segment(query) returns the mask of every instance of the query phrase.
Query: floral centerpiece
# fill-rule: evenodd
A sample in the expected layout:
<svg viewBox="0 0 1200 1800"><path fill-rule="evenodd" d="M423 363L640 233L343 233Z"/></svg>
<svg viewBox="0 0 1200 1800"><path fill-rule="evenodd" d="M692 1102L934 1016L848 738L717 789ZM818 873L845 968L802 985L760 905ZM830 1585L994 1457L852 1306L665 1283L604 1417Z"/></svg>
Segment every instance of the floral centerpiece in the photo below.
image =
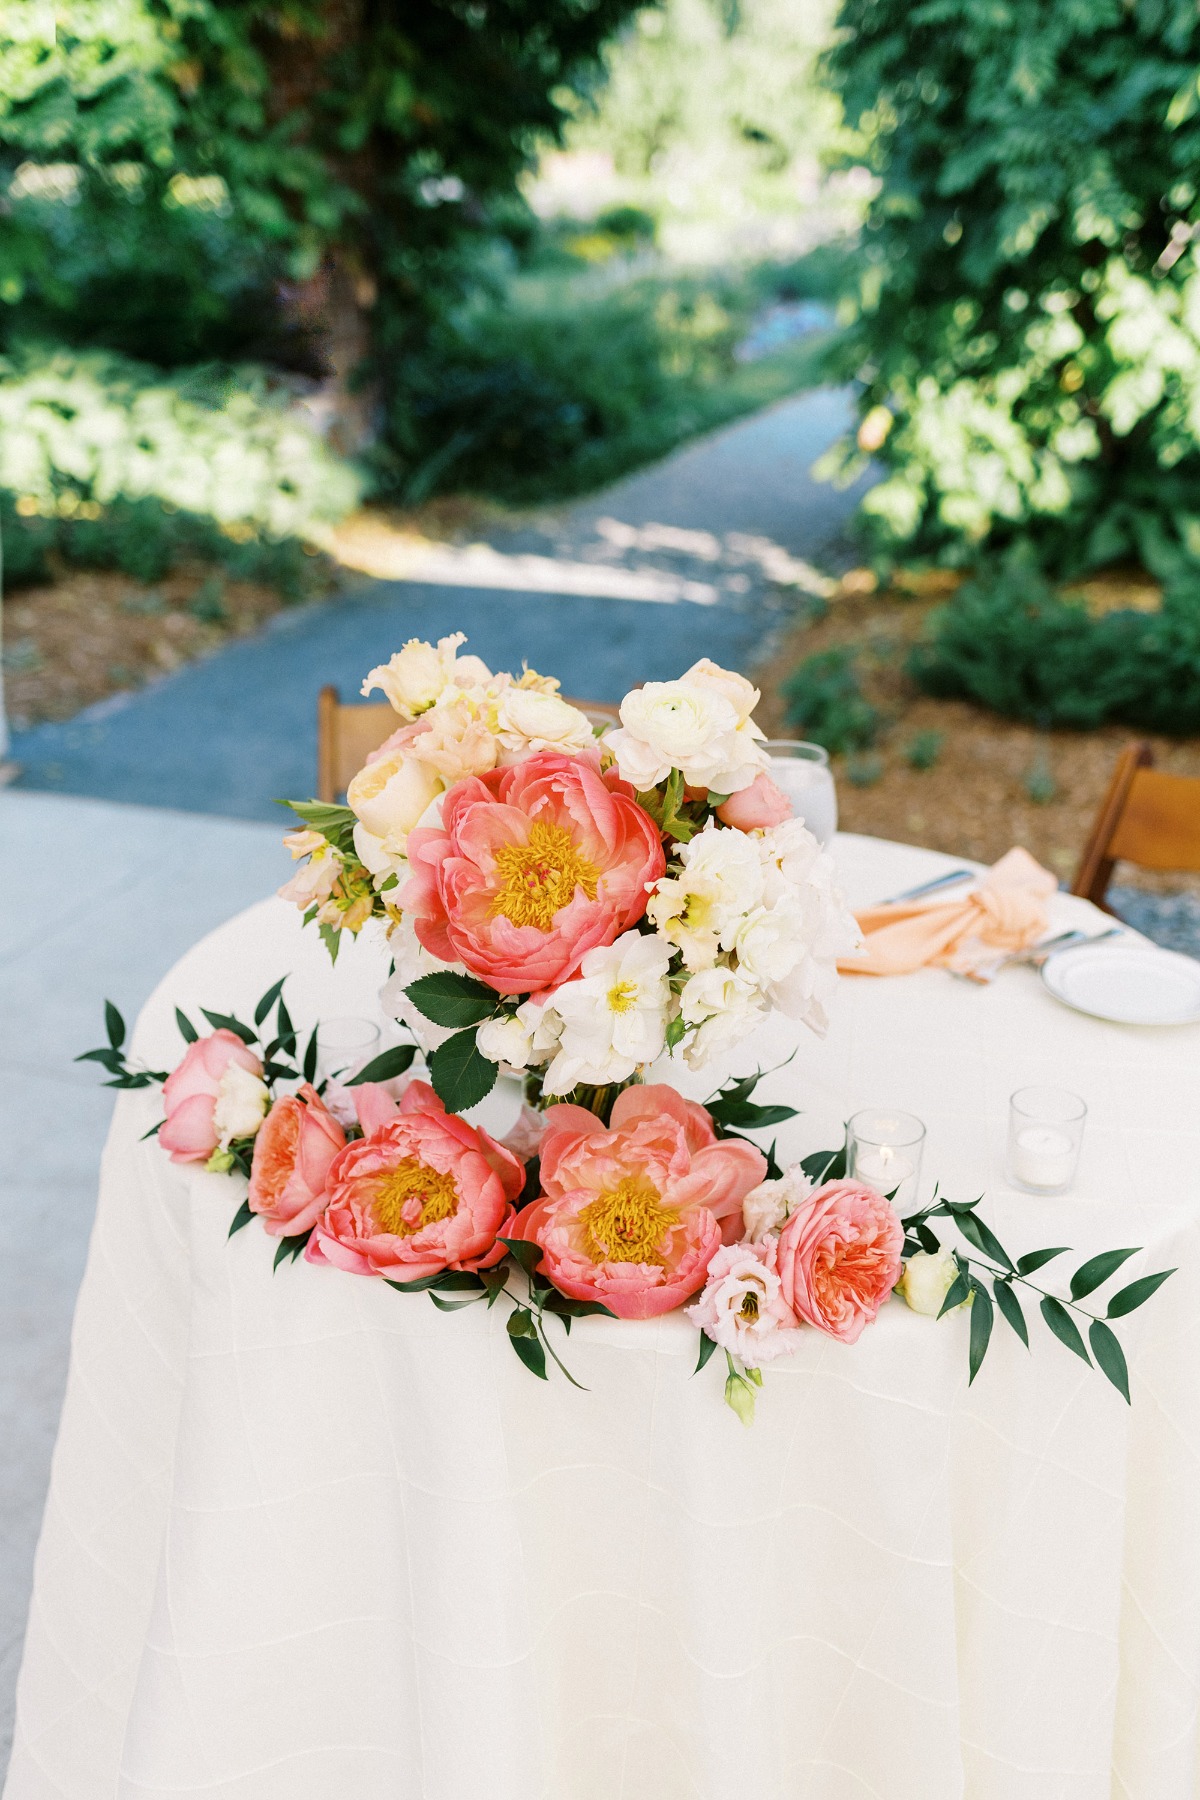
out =
<svg viewBox="0 0 1200 1800"><path fill-rule="evenodd" d="M188 1049L172 1074L129 1063L119 1014L109 1006L109 1044L91 1053L119 1087L164 1084L159 1142L173 1160L242 1175L247 1187L230 1234L256 1218L280 1242L275 1263L297 1258L428 1294L442 1308L507 1301L512 1349L540 1377L559 1358L547 1322L592 1313L643 1320L683 1307L702 1334L697 1367L724 1348L727 1402L748 1422L764 1364L789 1351L804 1328L853 1344L895 1290L923 1313L970 1307L970 1378L987 1350L995 1310L1028 1343L1018 1288L1035 1293L1051 1331L1129 1396L1124 1357L1109 1322L1143 1303L1170 1271L1140 1278L1110 1299L1106 1318L1081 1305L1135 1251L1106 1252L1077 1268L1064 1298L1031 1280L1062 1248L1011 1258L969 1202L940 1199L902 1219L886 1195L847 1177L843 1152L820 1153L786 1170L748 1137L793 1117L793 1108L754 1101L759 1072L724 1083L703 1106L683 1098L657 1068L678 1054L693 1071L726 1056L774 1009L823 1034L841 957L860 941L828 857L770 777L752 683L702 658L677 681L647 684L625 696L616 726L594 722L539 673L493 674L453 636L435 645L414 641L368 675L362 692L384 691L399 724L350 782L344 806L291 801L304 826L285 840L300 867L282 892L320 932L331 954L376 920L393 957L382 1003L411 1037L339 1081L318 1081L316 1028L302 1050L278 980L260 999L252 1022L208 1012L209 1035L178 1014ZM488 1095L502 1067L524 1077L526 1106L505 1142L462 1116ZM931 1220L949 1220L962 1244L944 1249Z"/></svg>

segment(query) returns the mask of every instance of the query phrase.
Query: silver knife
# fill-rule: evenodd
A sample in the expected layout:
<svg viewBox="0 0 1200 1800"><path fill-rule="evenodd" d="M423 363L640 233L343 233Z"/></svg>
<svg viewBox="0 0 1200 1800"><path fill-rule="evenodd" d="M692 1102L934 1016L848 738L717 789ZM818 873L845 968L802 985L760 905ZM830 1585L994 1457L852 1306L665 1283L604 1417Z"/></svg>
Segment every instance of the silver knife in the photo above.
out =
<svg viewBox="0 0 1200 1800"><path fill-rule="evenodd" d="M877 905L896 904L917 899L963 882L976 879L979 872L970 868L960 868L948 872L923 883L888 897L884 900L873 903Z"/></svg>

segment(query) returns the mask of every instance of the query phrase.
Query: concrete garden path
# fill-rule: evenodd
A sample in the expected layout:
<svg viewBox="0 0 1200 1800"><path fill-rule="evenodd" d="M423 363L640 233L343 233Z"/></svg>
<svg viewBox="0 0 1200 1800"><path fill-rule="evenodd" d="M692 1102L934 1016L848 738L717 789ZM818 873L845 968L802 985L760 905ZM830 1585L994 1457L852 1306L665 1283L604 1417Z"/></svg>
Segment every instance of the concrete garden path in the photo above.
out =
<svg viewBox="0 0 1200 1800"><path fill-rule="evenodd" d="M18 787L278 822L273 796L310 794L314 785L315 699L321 684L332 680L348 698L368 670L412 636L434 638L459 628L469 633L470 648L494 667L519 669L522 661L561 678L565 691L600 700L618 699L636 680L672 678L702 653L743 669L762 660L801 592L819 590L823 579L813 565L837 555L837 539L858 497L811 481L809 466L850 424L850 401L843 391L823 389L799 395L698 442L601 494L469 549L430 546L404 563L405 579L365 582L341 598L277 615L267 630L132 694L107 700L65 723L42 725L16 735L12 754L22 769Z"/></svg>

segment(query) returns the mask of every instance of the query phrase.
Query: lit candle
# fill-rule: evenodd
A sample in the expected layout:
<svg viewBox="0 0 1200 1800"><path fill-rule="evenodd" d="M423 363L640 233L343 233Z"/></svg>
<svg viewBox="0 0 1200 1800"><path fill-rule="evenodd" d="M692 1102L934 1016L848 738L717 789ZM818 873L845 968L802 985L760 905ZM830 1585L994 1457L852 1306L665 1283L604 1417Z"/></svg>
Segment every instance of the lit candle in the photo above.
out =
<svg viewBox="0 0 1200 1800"><path fill-rule="evenodd" d="M1013 1146L1013 1173L1018 1181L1034 1188L1057 1189L1067 1187L1072 1177L1076 1152L1072 1138L1065 1132L1048 1125L1029 1125L1017 1131Z"/></svg>
<svg viewBox="0 0 1200 1800"><path fill-rule="evenodd" d="M903 1189L915 1173L913 1161L889 1145L876 1146L858 1145L854 1160L854 1173L856 1178L886 1195L896 1194L896 1198L906 1200L911 1196Z"/></svg>

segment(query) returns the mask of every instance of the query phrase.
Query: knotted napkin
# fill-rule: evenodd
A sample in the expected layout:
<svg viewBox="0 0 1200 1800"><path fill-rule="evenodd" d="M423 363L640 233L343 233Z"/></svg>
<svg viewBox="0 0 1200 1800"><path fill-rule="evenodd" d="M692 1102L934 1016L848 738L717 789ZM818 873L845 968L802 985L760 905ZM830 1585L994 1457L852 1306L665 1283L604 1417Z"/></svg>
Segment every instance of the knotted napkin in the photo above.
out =
<svg viewBox="0 0 1200 1800"><path fill-rule="evenodd" d="M838 960L842 973L893 975L909 973L928 965L943 966L963 974L995 959L998 953L1028 949L1046 932L1049 923L1048 900L1058 887L1055 877L1039 865L1027 851L1018 847L1009 851L983 875L972 890L952 899L931 898L881 904L856 914L865 942L861 950Z"/></svg>

